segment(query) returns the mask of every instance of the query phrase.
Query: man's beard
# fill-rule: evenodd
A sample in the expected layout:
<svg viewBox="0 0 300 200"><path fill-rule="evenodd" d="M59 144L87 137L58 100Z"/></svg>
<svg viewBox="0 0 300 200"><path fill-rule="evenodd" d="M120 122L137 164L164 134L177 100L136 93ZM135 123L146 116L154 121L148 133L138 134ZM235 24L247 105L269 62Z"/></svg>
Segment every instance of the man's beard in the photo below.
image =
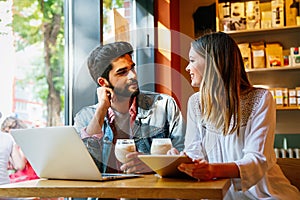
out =
<svg viewBox="0 0 300 200"><path fill-rule="evenodd" d="M119 90L112 86L112 88L116 95L122 97L132 97L137 96L140 92L139 88L137 85L137 89L133 91L130 91L129 89L130 85L126 85L126 86L123 90ZM137 81L136 83L138 84Z"/></svg>

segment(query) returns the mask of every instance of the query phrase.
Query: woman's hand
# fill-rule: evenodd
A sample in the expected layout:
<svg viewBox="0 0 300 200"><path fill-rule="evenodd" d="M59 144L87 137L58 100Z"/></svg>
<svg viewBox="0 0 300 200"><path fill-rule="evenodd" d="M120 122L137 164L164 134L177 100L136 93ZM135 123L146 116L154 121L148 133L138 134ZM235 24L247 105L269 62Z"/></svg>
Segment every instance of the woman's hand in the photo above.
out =
<svg viewBox="0 0 300 200"><path fill-rule="evenodd" d="M178 166L178 168L180 171L185 173L192 177L193 177L199 180L210 180L214 178L215 178L212 165L207 162L206 160L202 159L200 160L194 160L194 163L189 164L187 163L183 163Z"/></svg>

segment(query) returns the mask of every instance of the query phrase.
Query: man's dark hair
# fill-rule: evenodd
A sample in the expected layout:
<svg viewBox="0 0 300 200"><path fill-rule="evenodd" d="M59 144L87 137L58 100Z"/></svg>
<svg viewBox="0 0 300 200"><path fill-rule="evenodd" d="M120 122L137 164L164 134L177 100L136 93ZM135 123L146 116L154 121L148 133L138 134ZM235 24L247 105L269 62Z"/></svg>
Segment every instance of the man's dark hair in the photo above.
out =
<svg viewBox="0 0 300 200"><path fill-rule="evenodd" d="M98 80L99 77L107 78L105 79L109 80L108 77L109 72L112 68L111 64L113 60L114 60L127 54L131 55L133 52L133 47L127 42L116 42L107 44L103 45L100 45L93 50L90 54L88 58L87 63L90 74L95 82L98 84L97 80Z"/></svg>

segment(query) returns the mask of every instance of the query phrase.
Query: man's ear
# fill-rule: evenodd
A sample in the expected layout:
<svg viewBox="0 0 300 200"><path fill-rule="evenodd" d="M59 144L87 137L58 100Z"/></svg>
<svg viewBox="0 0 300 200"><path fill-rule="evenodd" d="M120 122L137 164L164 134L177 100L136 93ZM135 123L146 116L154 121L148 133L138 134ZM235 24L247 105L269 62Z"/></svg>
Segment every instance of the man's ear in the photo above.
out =
<svg viewBox="0 0 300 200"><path fill-rule="evenodd" d="M108 87L109 86L109 82L104 78L103 77L99 77L98 80L97 79L99 85L103 87Z"/></svg>

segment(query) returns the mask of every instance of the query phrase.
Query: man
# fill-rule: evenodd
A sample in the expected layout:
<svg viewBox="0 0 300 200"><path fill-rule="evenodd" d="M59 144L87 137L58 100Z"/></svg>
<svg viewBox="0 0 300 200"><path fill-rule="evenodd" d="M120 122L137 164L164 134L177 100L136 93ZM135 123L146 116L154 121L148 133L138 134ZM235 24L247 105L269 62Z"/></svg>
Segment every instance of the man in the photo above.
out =
<svg viewBox="0 0 300 200"><path fill-rule="evenodd" d="M117 42L99 46L92 51L87 62L90 74L94 80L100 87L97 88L98 104L85 107L76 114L74 125L87 146L101 172L118 172L125 171L128 173L143 173L152 171L136 157L139 154L149 154L152 140L152 138L171 138L173 147L182 150L184 146L185 124L181 112L173 98L167 95L152 92L140 91L138 86L137 75L135 69L135 64L132 59L133 48L128 42ZM114 145L117 138L129 138L134 139L138 151L127 155L131 160L126 163L121 163L116 160L114 152Z"/></svg>

